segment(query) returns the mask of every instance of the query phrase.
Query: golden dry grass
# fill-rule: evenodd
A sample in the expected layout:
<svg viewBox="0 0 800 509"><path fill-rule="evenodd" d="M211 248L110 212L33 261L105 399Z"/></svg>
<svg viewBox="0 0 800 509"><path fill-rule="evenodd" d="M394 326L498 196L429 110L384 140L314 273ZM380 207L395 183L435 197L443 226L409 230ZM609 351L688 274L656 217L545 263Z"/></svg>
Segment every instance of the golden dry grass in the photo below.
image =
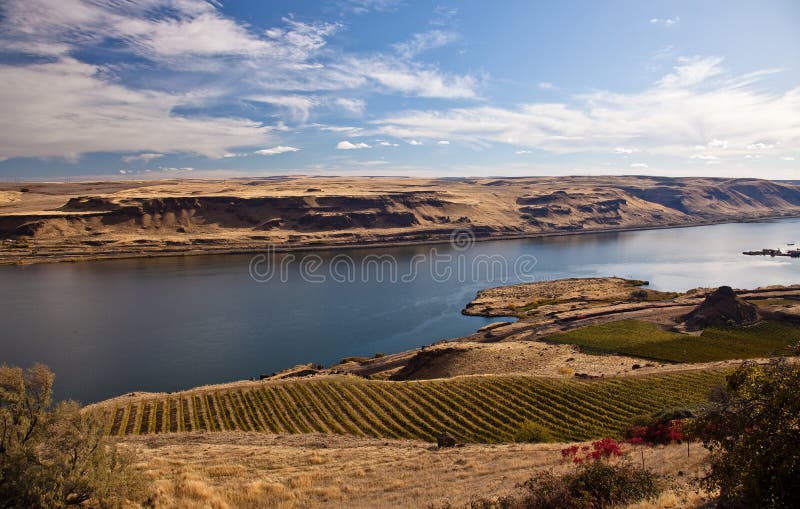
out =
<svg viewBox="0 0 800 509"><path fill-rule="evenodd" d="M249 433L216 433L212 434L173 434L168 436L127 438L122 444L137 451L143 468L155 479L153 499L157 508L354 507L421 507L449 502L457 507L465 505L474 496L500 496L514 492L517 485L545 468L561 473L574 467L561 461L561 444L542 444L469 445L458 448L437 450L428 443L413 441L387 441L316 435L268 435ZM669 490L659 500L637 505L641 508L689 507L704 500L706 496L693 488L688 481L701 474L705 451L698 445L691 445L691 456L687 458L685 445L645 449L645 465L658 473L672 478ZM637 449L630 454L634 461L642 461Z"/></svg>

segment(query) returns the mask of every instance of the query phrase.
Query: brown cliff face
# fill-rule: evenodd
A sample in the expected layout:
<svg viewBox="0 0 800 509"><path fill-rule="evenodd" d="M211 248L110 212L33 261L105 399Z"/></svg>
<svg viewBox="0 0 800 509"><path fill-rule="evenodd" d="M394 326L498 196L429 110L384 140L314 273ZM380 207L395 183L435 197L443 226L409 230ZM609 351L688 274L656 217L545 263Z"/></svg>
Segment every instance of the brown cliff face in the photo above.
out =
<svg viewBox="0 0 800 509"><path fill-rule="evenodd" d="M488 179L335 178L285 178L60 184L24 184L0 184L0 258L56 257L64 253L89 256L106 254L151 255L170 251L249 250L262 249L265 242L288 247L447 240L451 230L468 228L478 237L495 238L616 229L673 226L800 214L800 184L744 179L629 177L551 177Z"/></svg>

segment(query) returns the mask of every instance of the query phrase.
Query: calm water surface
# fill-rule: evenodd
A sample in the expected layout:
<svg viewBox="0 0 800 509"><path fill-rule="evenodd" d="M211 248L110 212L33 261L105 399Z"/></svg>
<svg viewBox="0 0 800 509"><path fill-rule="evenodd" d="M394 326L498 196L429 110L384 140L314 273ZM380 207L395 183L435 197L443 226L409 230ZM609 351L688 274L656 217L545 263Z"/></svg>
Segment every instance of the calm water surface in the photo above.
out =
<svg viewBox="0 0 800 509"><path fill-rule="evenodd" d="M267 283L254 282L249 273L250 256L216 256L113 261L0 268L0 362L25 366L37 361L48 364L57 374L56 396L89 402L132 391L172 391L199 385L247 378L304 362L330 364L345 356L393 352L469 333L492 320L459 315L462 307L482 288L524 280L613 275L649 280L654 290L686 290L694 287L727 284L739 287L800 283L800 259L745 257L740 251L800 242L800 219L771 222L479 243L462 252L447 245L381 249L380 254L393 256L400 276L417 267L417 276L410 281L393 283L386 267L380 282L375 267L361 264L371 252L360 250L319 253L323 264L311 273L326 278L325 284L310 282L298 263L287 263L285 282L277 275ZM355 281L335 282L331 276L332 262L339 269L345 268L337 254L351 256L357 270ZM475 264L476 259L506 260L506 271L496 264ZM516 260L524 260L522 270L514 267ZM451 264L441 259L448 254L453 257ZM434 270L433 247L439 264ZM448 264L453 274L446 278Z"/></svg>

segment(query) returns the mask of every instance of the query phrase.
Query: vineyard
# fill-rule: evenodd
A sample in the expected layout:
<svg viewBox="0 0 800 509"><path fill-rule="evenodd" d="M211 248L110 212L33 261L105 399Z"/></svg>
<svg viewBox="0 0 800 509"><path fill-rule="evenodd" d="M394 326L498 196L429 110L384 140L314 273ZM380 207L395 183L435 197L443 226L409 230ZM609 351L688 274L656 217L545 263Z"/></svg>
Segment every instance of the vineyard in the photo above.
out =
<svg viewBox="0 0 800 509"><path fill-rule="evenodd" d="M216 389L208 388L144 399L118 400L102 407L107 416L107 432L112 436L192 431L252 431L274 433L326 433L373 437L435 440L435 436L446 430L465 442L510 442L524 421L534 421L549 429L557 440L574 441L619 434L632 417L675 406L696 404L704 401L709 390L724 380L725 370L706 370L643 376L588 380L534 378L522 376L463 377L450 379L404 382L375 381L343 376L267 383Z"/></svg>
<svg viewBox="0 0 800 509"><path fill-rule="evenodd" d="M545 340L557 343L577 345L587 352L615 353L668 362L689 363L765 357L791 354L791 347L796 344L800 333L800 328L779 322L765 321L750 327L705 328L700 336L696 336L663 330L654 324L635 320L621 320L613 322L592 325L548 336Z"/></svg>

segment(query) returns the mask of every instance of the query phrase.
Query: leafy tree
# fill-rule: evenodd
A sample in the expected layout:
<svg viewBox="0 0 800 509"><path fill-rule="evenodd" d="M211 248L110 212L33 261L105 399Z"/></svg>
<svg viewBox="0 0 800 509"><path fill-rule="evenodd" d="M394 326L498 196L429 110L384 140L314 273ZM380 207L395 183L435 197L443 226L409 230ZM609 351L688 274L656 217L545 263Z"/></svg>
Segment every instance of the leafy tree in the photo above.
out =
<svg viewBox="0 0 800 509"><path fill-rule="evenodd" d="M82 412L77 402L65 402L52 406L51 398L54 375L46 366L36 365L24 371L20 368L1 365L0 370L0 507L7 508L37 507L60 508L85 504L102 507L118 507L125 499L134 500L143 493L144 483L131 467L132 456L120 450L104 436L103 422L100 416L89 412Z"/></svg>
<svg viewBox="0 0 800 509"><path fill-rule="evenodd" d="M727 378L727 389L720 389L712 398L712 405L693 423L693 431L710 451L710 473L706 480L709 486L720 490L720 507L763 507L784 508L795 507L800 495L800 400L800 365L777 358L764 366L753 362L746 362Z"/></svg>

